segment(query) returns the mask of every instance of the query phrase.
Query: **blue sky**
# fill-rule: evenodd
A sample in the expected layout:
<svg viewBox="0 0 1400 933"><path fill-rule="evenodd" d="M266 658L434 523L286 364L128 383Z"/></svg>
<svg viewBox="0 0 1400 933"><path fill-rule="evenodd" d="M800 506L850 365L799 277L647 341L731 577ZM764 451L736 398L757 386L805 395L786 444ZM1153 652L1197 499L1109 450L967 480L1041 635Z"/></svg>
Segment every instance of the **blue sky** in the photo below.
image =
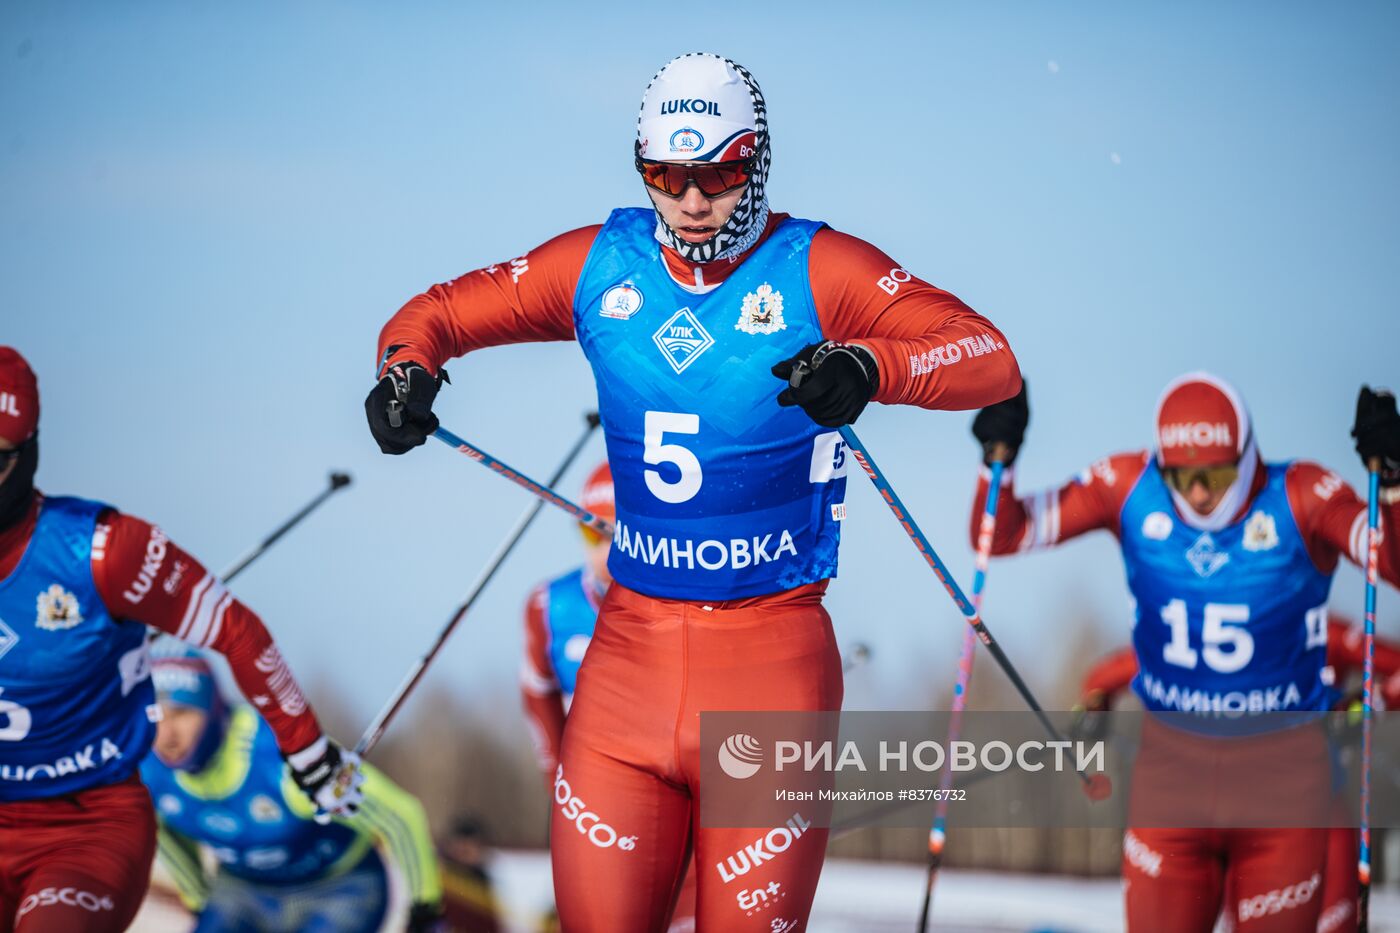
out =
<svg viewBox="0 0 1400 933"><path fill-rule="evenodd" d="M865 3L781 3L720 8L540 3L527 8L463 4L9 2L0 8L0 338L21 347L39 371L44 401L41 487L105 499L151 520L218 568L321 487L330 468L350 469L357 482L234 587L265 618L306 680L332 684L366 720L426 645L528 498L438 445L395 460L378 455L362 421L379 326L413 293L644 200L629 157L637 105L649 76L675 53L713 49L746 64L766 90L773 134L772 203L871 240L912 271L954 292L1003 327L1033 384L1033 420L1019 470L1022 490L1061 481L1105 453L1147 445L1153 401L1170 376L1203 367L1234 379L1252 407L1265 456L1318 458L1358 485L1364 478L1347 436L1359 383L1395 383L1399 323L1391 279L1400 250L1399 6L1383 3ZM828 598L841 642L870 642L874 666L850 681L848 708L912 706L951 681L961 630L956 612L864 482L853 482L839 579ZM1103 535L1046 556L994 565L985 608L989 624L1032 683L1046 689L1085 661L1076 645L1127 639L1126 591L1113 542ZM545 476L574 439L594 388L574 344L492 349L457 363L437 408L445 424L523 470ZM965 532L976 459L967 415L875 407L857 425L919 521L965 580L971 564ZM431 675L484 708L513 709L524 593L577 558L577 537L562 516L543 514ZM1359 613L1360 576L1340 572L1332 604ZM1381 629L1400 636L1396 596L1384 592ZM590 464L580 463L564 485L575 490Z"/></svg>

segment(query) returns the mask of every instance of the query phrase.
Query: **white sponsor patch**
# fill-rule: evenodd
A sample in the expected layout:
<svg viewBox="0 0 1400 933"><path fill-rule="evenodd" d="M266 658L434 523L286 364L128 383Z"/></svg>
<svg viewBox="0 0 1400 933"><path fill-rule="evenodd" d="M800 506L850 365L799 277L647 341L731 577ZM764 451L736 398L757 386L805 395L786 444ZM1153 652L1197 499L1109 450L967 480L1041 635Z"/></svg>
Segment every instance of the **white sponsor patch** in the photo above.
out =
<svg viewBox="0 0 1400 933"><path fill-rule="evenodd" d="M602 296L599 314L604 317L621 320L626 320L637 313L644 304L644 295L630 280L609 288Z"/></svg>
<svg viewBox="0 0 1400 933"><path fill-rule="evenodd" d="M1142 533L1146 538L1159 541L1167 539L1171 534L1174 524L1170 516L1160 510L1148 514L1144 519L1142 527Z"/></svg>

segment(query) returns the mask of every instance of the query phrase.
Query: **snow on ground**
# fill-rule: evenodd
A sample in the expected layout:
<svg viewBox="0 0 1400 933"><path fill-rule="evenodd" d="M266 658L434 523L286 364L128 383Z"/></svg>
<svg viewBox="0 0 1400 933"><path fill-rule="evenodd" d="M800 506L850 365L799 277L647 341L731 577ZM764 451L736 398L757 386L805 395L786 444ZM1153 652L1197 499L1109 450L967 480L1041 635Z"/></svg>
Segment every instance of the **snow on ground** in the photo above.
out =
<svg viewBox="0 0 1400 933"><path fill-rule="evenodd" d="M1083 879L1058 876L946 870L940 872L934 900L933 928L941 933L1050 933L1116 933L1123 930L1121 888L1118 879ZM811 918L810 933L907 933L916 929L926 870L920 865L829 859L824 869ZM548 854L534 851L500 851L493 862L493 874L510 933L530 933L537 918L550 903ZM174 901L150 896L132 929L138 933L174 933L188 930L192 924ZM1393 887L1373 892L1371 929L1376 933L1400 933L1400 889Z"/></svg>

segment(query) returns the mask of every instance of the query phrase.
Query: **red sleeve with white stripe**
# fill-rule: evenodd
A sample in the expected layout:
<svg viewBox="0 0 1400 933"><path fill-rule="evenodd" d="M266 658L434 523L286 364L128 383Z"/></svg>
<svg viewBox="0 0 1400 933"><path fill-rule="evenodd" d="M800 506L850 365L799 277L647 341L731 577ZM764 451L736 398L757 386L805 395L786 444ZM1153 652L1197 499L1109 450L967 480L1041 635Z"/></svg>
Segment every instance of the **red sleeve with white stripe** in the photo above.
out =
<svg viewBox="0 0 1400 933"><path fill-rule="evenodd" d="M314 713L272 639L257 615L230 594L222 584L189 554L168 539L157 526L111 510L102 515L93 537L92 570L97 589L111 616L152 626L199 648L212 648L226 657L240 689L272 727L281 750L288 754L307 748L321 737L322 731Z"/></svg>
<svg viewBox="0 0 1400 933"><path fill-rule="evenodd" d="M877 361L880 382L873 401L944 410L969 410L984 407L1014 396L1021 387L1020 369L1005 337L999 329L952 294L911 275L880 250L858 238L825 227L813 237L809 255L809 281L824 337L858 344L870 351Z"/></svg>
<svg viewBox="0 0 1400 933"><path fill-rule="evenodd" d="M549 659L549 636L546 621L548 610L548 587L543 585L531 593L525 611L526 650L521 672L522 702L539 764L548 784L552 785L562 743L565 713L560 686Z"/></svg>
<svg viewBox="0 0 1400 933"><path fill-rule="evenodd" d="M1003 472L992 553L999 556L1051 547L1096 529L1106 529L1118 536L1121 507L1147 465L1147 452L1140 451L1110 456L1096 462L1077 477L1060 487L1018 498L1014 490L1014 468ZM980 471L972 512L971 537L975 548L990 481L990 472L984 466Z"/></svg>
<svg viewBox="0 0 1400 933"><path fill-rule="evenodd" d="M415 361L435 372L450 360L482 348L523 342L573 340L573 293L601 225L592 225L562 234L518 258L464 274L449 283L434 286L407 302L382 328L379 341L380 374L396 363Z"/></svg>
<svg viewBox="0 0 1400 933"><path fill-rule="evenodd" d="M1296 521L1315 564L1324 573L1330 574L1336 569L1339 556L1345 556L1355 564L1365 568L1368 531L1366 502L1338 475L1313 462L1297 461L1290 465L1286 478L1286 493ZM1400 489L1381 490L1378 575L1395 586L1400 587L1400 535L1388 534L1387 530L1400 522Z"/></svg>

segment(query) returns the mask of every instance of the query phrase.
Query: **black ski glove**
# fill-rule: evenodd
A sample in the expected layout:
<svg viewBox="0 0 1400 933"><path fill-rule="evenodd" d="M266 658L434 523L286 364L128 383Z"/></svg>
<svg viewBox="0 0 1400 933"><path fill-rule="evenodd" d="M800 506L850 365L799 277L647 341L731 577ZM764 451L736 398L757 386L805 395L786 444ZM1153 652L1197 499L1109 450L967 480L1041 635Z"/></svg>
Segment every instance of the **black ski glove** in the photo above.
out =
<svg viewBox="0 0 1400 933"><path fill-rule="evenodd" d="M1014 463L1024 438L1029 419L1027 386L1024 380L1020 392L1015 396L982 409L977 414L972 425L972 432L983 448L983 463L989 466L996 458L995 454L1001 453L1002 462L1009 467Z"/></svg>
<svg viewBox="0 0 1400 933"><path fill-rule="evenodd" d="M835 428L854 423L878 389L878 369L873 354L861 347L828 340L820 344L810 344L793 357L774 365L770 371L775 377L788 381L789 386L777 395L778 404L785 407L798 405L819 425Z"/></svg>
<svg viewBox="0 0 1400 933"><path fill-rule="evenodd" d="M1356 440L1355 447L1367 469L1372 458L1380 458L1380 485L1388 488L1400 485L1400 415L1397 411L1396 396L1388 390L1375 390L1363 385L1358 396L1355 422L1350 435Z"/></svg>
<svg viewBox="0 0 1400 933"><path fill-rule="evenodd" d="M324 736L305 749L285 756L291 776L299 788L314 802L321 813L332 816L347 817L355 814L364 798L361 786L365 780L360 757L352 751L343 750L333 739Z"/></svg>
<svg viewBox="0 0 1400 933"><path fill-rule="evenodd" d="M436 378L421 364L409 361L389 367L367 396L365 406L370 431L383 453L398 455L423 444L440 424L432 410L432 404L442 382L448 381L445 369Z"/></svg>

